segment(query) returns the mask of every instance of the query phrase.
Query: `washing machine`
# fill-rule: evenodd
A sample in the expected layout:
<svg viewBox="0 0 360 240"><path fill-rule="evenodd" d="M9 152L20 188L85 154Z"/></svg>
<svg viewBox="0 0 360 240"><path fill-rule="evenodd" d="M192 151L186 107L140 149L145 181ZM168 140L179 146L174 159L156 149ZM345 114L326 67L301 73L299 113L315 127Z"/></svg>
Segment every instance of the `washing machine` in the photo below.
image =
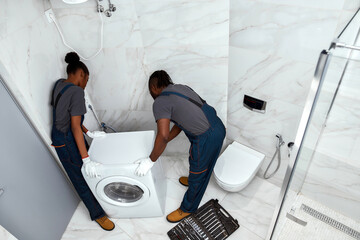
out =
<svg viewBox="0 0 360 240"><path fill-rule="evenodd" d="M162 166L161 158L158 159L148 173L142 177L135 176L135 170L139 164L133 164L137 160L149 156L152 150L155 135L154 131L138 131L136 132L108 133L105 137L94 138L89 149L89 155L91 160L102 164L98 168L101 178L90 178L85 173L84 168L82 168L83 175L87 183L94 195L109 217L114 218L130 218L153 217L164 216L166 193L166 184L165 175Z"/></svg>

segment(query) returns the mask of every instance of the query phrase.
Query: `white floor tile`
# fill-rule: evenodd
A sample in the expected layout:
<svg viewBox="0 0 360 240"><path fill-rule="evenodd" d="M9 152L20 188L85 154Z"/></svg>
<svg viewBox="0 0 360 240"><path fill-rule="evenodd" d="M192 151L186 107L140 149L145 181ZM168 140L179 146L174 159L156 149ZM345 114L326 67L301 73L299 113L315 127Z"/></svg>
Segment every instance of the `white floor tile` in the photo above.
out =
<svg viewBox="0 0 360 240"><path fill-rule="evenodd" d="M339 230L330 225L323 222L305 212L301 209L301 205L304 204L329 217L353 229L358 232L360 231L360 223L353 220L325 206L302 195L301 194L294 204L295 209L294 215L307 223L305 227L287 218L286 219L284 224L277 239L282 240L286 240L290 239L297 240L349 240L356 239Z"/></svg>
<svg viewBox="0 0 360 240"><path fill-rule="evenodd" d="M183 155L181 156L170 156L162 157L163 161L163 163L166 162L170 162L166 165L171 165L171 167L166 169L165 167L164 169L165 173L167 178L178 181L179 177L184 176L188 176L189 172L189 168L188 157L187 155Z"/></svg>
<svg viewBox="0 0 360 240"><path fill-rule="evenodd" d="M252 232L243 226L240 226L240 228L236 230L233 234L228 237L227 240L262 240L265 238L262 238Z"/></svg>
<svg viewBox="0 0 360 240"><path fill-rule="evenodd" d="M167 223L166 217L169 213L177 209L180 205L184 194L187 188L172 180L168 179L167 182L167 196L164 216L155 218L148 218L126 219L120 219L116 220L116 224L122 228L131 238L135 240L147 239L151 240L154 239L168 239L167 232L176 225L168 222Z"/></svg>
<svg viewBox="0 0 360 240"><path fill-rule="evenodd" d="M3 227L0 224L0 239L3 240L17 240L17 238L16 238Z"/></svg>
<svg viewBox="0 0 360 240"><path fill-rule="evenodd" d="M82 201L80 203L71 220L67 227L65 232L62 237L62 240L70 240L74 239L79 240L113 240L117 239L130 240L132 239L117 225L116 225L114 230L110 231L104 231L95 221L91 221L88 211Z"/></svg>
<svg viewBox="0 0 360 240"><path fill-rule="evenodd" d="M202 205L211 199L218 199L220 203L223 199L224 199L228 192L227 192L224 190L217 184L214 176L212 176L210 180L204 195L200 204L200 206Z"/></svg>
<svg viewBox="0 0 360 240"><path fill-rule="evenodd" d="M244 189L237 193L228 193L224 199L220 204L236 219L239 221L240 227L245 227L260 237L265 238L272 218L274 209L279 196L280 188L266 181L266 180L255 177L253 181Z"/></svg>
<svg viewBox="0 0 360 240"><path fill-rule="evenodd" d="M180 205L187 188L178 182L179 176L186 176L188 172L188 163L187 156L179 156L173 157L166 156L162 159L167 178L167 196L164 216L155 218L117 219L113 219L117 227L112 232L107 232L101 229L95 222L91 221L87 210L83 203L80 203L63 236L63 240L79 239L96 240L108 239L137 240L157 240L168 239L167 232L177 224L167 222L166 217L169 213L177 209ZM256 177L248 187L239 193L229 193L220 188L212 176L200 206L211 199L218 199L220 203L234 218L239 220L240 228L227 239L232 240L240 239L253 240L259 240L264 239L273 213L274 205L278 198L279 188L263 179Z"/></svg>

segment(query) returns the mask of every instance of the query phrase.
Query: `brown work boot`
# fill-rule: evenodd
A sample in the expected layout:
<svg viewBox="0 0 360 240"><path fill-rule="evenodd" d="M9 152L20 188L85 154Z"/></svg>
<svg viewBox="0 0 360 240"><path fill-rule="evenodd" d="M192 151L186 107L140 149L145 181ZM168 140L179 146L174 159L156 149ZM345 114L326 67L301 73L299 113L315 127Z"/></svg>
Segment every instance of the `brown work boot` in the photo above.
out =
<svg viewBox="0 0 360 240"><path fill-rule="evenodd" d="M188 177L183 177L185 176L179 178L179 182L183 185L187 187L189 186L188 181Z"/></svg>
<svg viewBox="0 0 360 240"><path fill-rule="evenodd" d="M167 215L167 221L170 221L168 222L174 223L178 222L184 218L190 215L192 213L189 213L183 212L180 208Z"/></svg>
<svg viewBox="0 0 360 240"><path fill-rule="evenodd" d="M115 227L114 223L109 219L105 216L102 217L95 220L100 226L103 229L107 231L110 231L114 229Z"/></svg>

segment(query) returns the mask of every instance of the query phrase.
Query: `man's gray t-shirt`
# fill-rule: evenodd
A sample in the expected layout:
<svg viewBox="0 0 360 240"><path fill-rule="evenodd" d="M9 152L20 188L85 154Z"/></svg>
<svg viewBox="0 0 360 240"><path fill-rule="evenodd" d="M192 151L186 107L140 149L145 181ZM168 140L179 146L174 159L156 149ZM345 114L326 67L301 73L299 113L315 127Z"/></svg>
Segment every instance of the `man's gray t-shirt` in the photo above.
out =
<svg viewBox="0 0 360 240"><path fill-rule="evenodd" d="M71 123L71 116L80 116L85 114L86 112L85 100L84 95L84 91L81 87L77 86L70 86L64 93L60 98L57 105L56 110L56 114L55 125L57 129L63 132L67 132L70 127ZM66 86L72 84L68 82L64 82L66 79L60 79L55 89L54 94L54 105L58 95L62 89Z"/></svg>
<svg viewBox="0 0 360 240"><path fill-rule="evenodd" d="M156 98L153 104L153 110L154 116L156 121L163 118L172 120L176 122L188 131L195 135L199 135L205 132L210 126L210 125L204 113L200 107L186 99L177 95L172 94L167 96L160 96ZM194 100L202 105L202 102L197 93L187 86L178 84L168 86L161 92L170 91L177 92L186 96Z"/></svg>

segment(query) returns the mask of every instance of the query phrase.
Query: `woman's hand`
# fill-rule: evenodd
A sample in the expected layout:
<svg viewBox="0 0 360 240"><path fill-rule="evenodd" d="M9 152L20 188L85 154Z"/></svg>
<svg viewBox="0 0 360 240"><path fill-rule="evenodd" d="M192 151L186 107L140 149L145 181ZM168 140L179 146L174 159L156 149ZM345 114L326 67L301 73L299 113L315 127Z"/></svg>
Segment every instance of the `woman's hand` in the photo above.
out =
<svg viewBox="0 0 360 240"><path fill-rule="evenodd" d="M91 138L103 137L107 135L106 134L104 131L88 131L86 132L87 136L89 136Z"/></svg>
<svg viewBox="0 0 360 240"><path fill-rule="evenodd" d="M97 178L101 177L101 174L100 174L98 169L101 164L93 161L91 161L89 156L86 157L82 159L83 163L83 165L86 175L90 177L91 178Z"/></svg>

